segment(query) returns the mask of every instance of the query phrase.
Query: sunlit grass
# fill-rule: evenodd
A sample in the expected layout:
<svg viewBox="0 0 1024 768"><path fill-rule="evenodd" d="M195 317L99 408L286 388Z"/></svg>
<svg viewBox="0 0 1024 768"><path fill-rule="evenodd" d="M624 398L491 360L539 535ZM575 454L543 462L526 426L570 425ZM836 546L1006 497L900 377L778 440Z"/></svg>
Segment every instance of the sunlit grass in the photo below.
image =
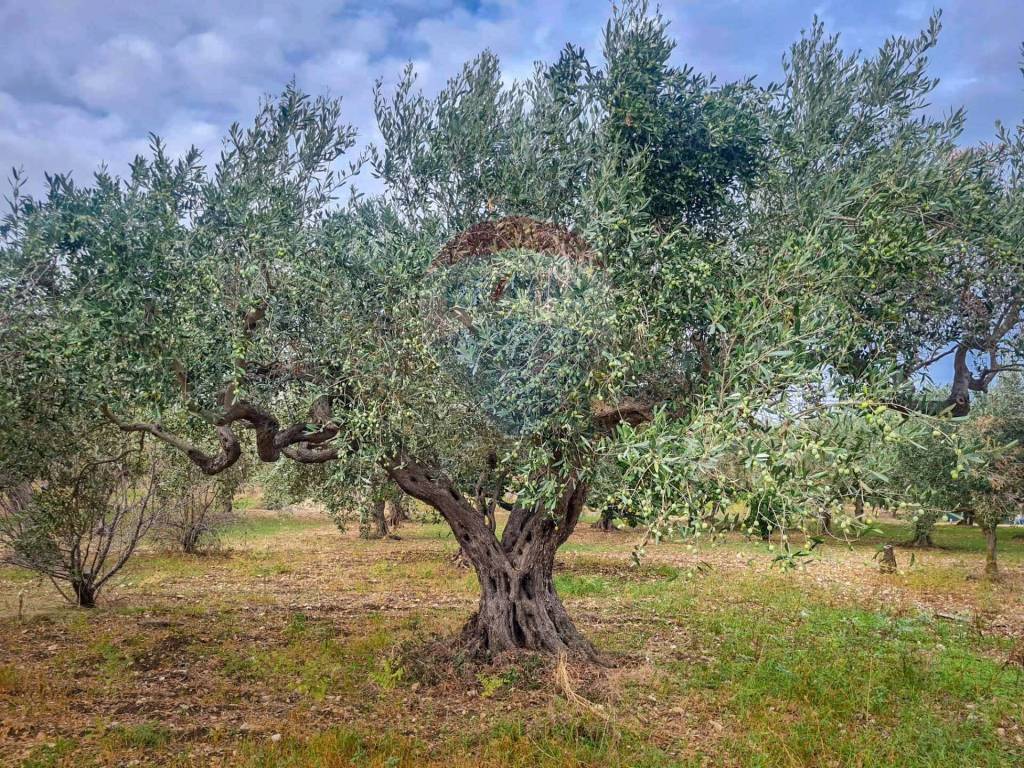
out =
<svg viewBox="0 0 1024 768"><path fill-rule="evenodd" d="M221 538L226 542L234 542L248 538L252 539L270 537L286 532L300 531L312 528L323 527L333 527L325 516L321 518L310 518L293 516L286 513L280 513L275 515L259 516L248 516L226 527L221 534Z"/></svg>

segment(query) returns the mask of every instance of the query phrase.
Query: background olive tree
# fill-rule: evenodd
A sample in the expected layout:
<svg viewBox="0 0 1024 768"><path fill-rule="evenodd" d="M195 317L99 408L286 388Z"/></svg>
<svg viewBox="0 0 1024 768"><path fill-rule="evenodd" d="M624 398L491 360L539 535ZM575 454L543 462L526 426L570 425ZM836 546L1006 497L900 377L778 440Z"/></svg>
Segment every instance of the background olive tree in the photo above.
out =
<svg viewBox="0 0 1024 768"><path fill-rule="evenodd" d="M957 110L941 120L922 113L938 81L927 74L927 56L939 38L939 14L917 39L892 38L871 58L844 52L836 36L829 36L817 21L785 59L785 79L768 109L777 159L759 190L758 216L771 232L784 237L796 233L817 243L836 281L834 296L859 323L859 339L838 372L856 379L894 366L910 390L923 372L943 358L952 358L954 374L950 389L941 399L927 399L909 391L901 398L905 405L934 413L946 410L960 417L969 410L971 392L984 392L999 372L1021 368L1024 295L1022 255L1021 133L1000 128L993 144L971 147L959 145L965 114Z"/></svg>
<svg viewBox="0 0 1024 768"><path fill-rule="evenodd" d="M977 522L984 532L986 541L986 555L985 574L990 578L998 578L997 549L997 526L1015 519L1024 509L1024 385L1019 374L1001 378L998 386L986 397L981 411L972 425L975 439L994 454L982 473L973 496L973 501Z"/></svg>

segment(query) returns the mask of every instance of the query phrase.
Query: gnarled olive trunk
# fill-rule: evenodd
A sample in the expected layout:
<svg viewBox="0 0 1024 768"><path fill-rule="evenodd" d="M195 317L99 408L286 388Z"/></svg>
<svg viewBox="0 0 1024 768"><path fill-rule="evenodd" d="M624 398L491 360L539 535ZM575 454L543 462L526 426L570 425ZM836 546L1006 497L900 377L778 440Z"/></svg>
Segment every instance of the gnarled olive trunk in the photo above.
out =
<svg viewBox="0 0 1024 768"><path fill-rule="evenodd" d="M475 557L472 549L466 552L480 579L481 595L479 610L462 631L469 651L489 655L517 649L529 649L556 653L568 651L593 656L593 647L578 631L568 615L554 587L553 570L556 551L575 526L586 490L576 487L570 491L569 505L579 504L577 510L567 510L571 519L565 520L563 512L556 513L558 521L545 513L514 511L501 538L502 557Z"/></svg>
<svg viewBox="0 0 1024 768"><path fill-rule="evenodd" d="M400 466L389 467L392 476L404 491L437 509L450 525L464 553L478 575L481 591L478 609L463 628L462 637L468 651L474 655L488 657L515 650L533 650L554 653L567 653L595 657L594 648L579 632L568 615L554 587L553 574L555 553L577 525L587 491L585 483L569 480L554 510L513 508L500 540L490 528L483 515L448 481L431 475L422 467L408 460Z"/></svg>

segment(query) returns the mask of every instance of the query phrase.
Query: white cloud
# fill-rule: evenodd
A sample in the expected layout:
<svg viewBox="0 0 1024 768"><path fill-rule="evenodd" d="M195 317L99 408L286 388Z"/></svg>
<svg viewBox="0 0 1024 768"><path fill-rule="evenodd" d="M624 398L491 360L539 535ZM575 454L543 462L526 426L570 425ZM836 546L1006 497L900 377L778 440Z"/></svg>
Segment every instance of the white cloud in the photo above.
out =
<svg viewBox="0 0 1024 768"><path fill-rule="evenodd" d="M207 72L211 69L219 69L235 63L238 59L236 50L220 33L210 31L200 33L188 36L175 45L174 52L179 66L200 75Z"/></svg>
<svg viewBox="0 0 1024 768"><path fill-rule="evenodd" d="M74 171L74 178L85 182L106 158L114 172L123 173L133 156L145 151L148 143L146 137L129 130L124 121L116 115L98 116L78 107L43 103L23 103L8 93L0 92L0 161L4 174L12 167L20 168L31 174L32 188L41 189L43 171Z"/></svg>
<svg viewBox="0 0 1024 768"><path fill-rule="evenodd" d="M74 78L77 95L91 107L112 108L135 101L149 89L157 88L163 67L162 54L150 40L126 33L110 39L97 52L95 56L77 69Z"/></svg>

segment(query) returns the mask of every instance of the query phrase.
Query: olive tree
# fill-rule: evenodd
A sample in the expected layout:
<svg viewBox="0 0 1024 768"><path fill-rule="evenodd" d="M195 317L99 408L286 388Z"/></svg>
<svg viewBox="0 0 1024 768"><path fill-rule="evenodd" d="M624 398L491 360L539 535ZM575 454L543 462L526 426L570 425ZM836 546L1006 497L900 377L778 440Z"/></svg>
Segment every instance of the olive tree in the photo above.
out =
<svg viewBox="0 0 1024 768"><path fill-rule="evenodd" d="M986 539L986 575L996 576L996 529L1022 502L1022 459L1020 443L1024 435L1020 414L1022 401L1020 378L1015 374L1004 377L991 393L985 395L966 417L933 422L927 430L919 424L906 441L897 446L889 493L911 517L913 524L912 546L932 546L931 534L936 522L947 514L978 523Z"/></svg>
<svg viewBox="0 0 1024 768"><path fill-rule="evenodd" d="M746 83L721 86L669 62L673 47L663 20L641 1L614 11L605 31L602 63L570 46L524 82L507 85L489 52L468 63L433 99L418 92L410 68L391 95L378 86L375 100L381 143L346 164L356 139L335 99L307 97L294 86L263 105L250 128L233 127L210 171L196 150L174 161L157 138L124 180L101 171L89 186L56 174L41 200L17 195L3 230L4 310L24 333L1 336L20 373L4 395L20 402L61 374L61 407L102 414L126 433L147 435L182 452L206 475L217 475L238 463L249 435L260 461L307 464L331 494L380 474L443 517L479 578L481 602L463 631L467 650L488 655L521 648L593 655L554 590L554 554L572 533L584 508L595 467L610 457L622 464L624 484L645 519L699 533L737 494L771 490L801 515L813 514L827 488L814 468L811 431L797 428L807 414L845 410L862 415L887 391L888 379L869 370L853 386L837 375L865 348L861 322L837 296L836 273L849 251L817 219L759 216L755 190L772 159L769 96ZM338 200L365 162L384 185L381 195ZM185 428L170 428L165 415L186 411ZM498 508L508 512L503 529L494 524Z"/></svg>
<svg viewBox="0 0 1024 768"><path fill-rule="evenodd" d="M205 476L196 466L183 457L175 456L167 460L161 481L162 511L156 533L167 544L185 554L197 554L217 545L221 531L236 519L233 506L234 496L246 478L245 463L241 461L229 470L212 477Z"/></svg>
<svg viewBox="0 0 1024 768"><path fill-rule="evenodd" d="M891 478L890 495L899 510L912 521L912 533L908 545L916 547L933 547L932 533L937 522L943 517L949 515L967 516L972 514L977 473L966 473L967 463L964 457L977 455L967 443L962 421L935 424L931 430L923 426L898 446Z"/></svg>
<svg viewBox="0 0 1024 768"><path fill-rule="evenodd" d="M974 498L977 522L985 533L986 543L985 575L990 578L998 578L997 551L997 526L1018 514L1024 502L1024 409L1024 385L1019 374L1003 378L986 399L973 427L979 441L994 454L982 473Z"/></svg>
<svg viewBox="0 0 1024 768"><path fill-rule="evenodd" d="M367 539L379 539L398 538L393 531L400 524L401 492L390 479L383 478L374 483L369 483L360 489L356 499L356 505L358 509L359 537ZM328 508L333 510L333 515L340 528L344 523L348 510L337 505Z"/></svg>

